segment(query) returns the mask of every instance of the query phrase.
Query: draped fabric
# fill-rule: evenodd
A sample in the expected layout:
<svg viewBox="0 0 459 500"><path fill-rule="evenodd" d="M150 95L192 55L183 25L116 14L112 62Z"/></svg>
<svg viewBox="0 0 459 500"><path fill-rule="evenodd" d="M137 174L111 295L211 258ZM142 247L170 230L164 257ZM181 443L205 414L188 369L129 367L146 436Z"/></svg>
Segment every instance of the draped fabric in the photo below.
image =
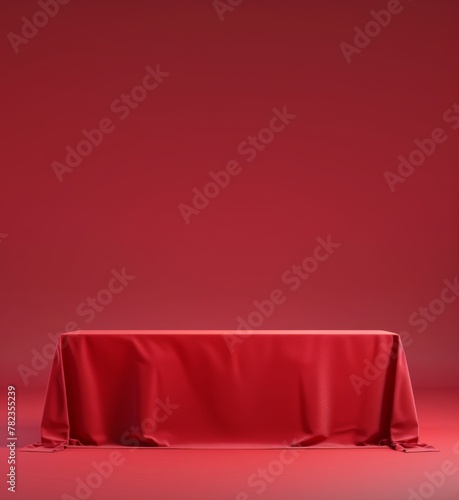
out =
<svg viewBox="0 0 459 500"><path fill-rule="evenodd" d="M401 451L435 451L433 447L419 442L418 421L404 349L398 334L380 331L286 331L233 331L81 331L62 334L57 345L49 379L41 428L41 442L28 446L28 450L55 451L70 446L137 446L183 448L247 448L322 447L327 448L388 446Z"/></svg>

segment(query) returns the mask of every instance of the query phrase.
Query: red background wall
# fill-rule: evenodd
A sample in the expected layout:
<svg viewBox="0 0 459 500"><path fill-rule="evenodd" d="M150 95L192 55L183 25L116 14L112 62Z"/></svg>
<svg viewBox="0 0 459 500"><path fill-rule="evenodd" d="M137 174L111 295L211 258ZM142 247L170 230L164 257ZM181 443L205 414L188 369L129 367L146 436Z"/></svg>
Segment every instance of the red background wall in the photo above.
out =
<svg viewBox="0 0 459 500"><path fill-rule="evenodd" d="M30 19L39 8L35 1L8 2L1 19L3 157L1 173L0 222L2 382L25 386L17 367L32 368L32 358L49 344L48 333L62 332L70 321L85 329L233 329L254 310L253 301L265 299L275 287L283 290L287 298L262 325L265 329L379 329L407 332L412 342L406 349L415 386L458 386L459 376L459 299L435 310L442 311L422 327L410 315L440 296L444 280L458 277L458 132L443 121L443 113L458 102L458 2L403 1L403 10L348 64L339 45L353 42L354 26L362 27L372 19L370 11L387 8L387 2L377 0L344 2L245 0L220 20L210 0L189 1L70 1L15 54L7 35L21 32L22 15ZM83 129L92 129L105 117L111 118L116 129L60 183L50 164L64 161L66 145L77 146ZM407 156L415 147L414 140L427 138L435 127L443 127L449 138L392 192L383 173L397 170L399 154ZM177 206L191 203L194 187L201 189L210 180L208 172L221 170L235 158L243 171L187 225ZM297 117L251 162L238 153L238 144L268 125L274 108L284 108ZM110 108L112 102L141 82L147 65L171 74L123 121ZM282 274L314 252L318 236L342 244L294 293L282 280ZM78 305L108 285L112 268L136 276L89 324L77 311ZM29 387L45 387L49 366L47 361L26 379Z"/></svg>

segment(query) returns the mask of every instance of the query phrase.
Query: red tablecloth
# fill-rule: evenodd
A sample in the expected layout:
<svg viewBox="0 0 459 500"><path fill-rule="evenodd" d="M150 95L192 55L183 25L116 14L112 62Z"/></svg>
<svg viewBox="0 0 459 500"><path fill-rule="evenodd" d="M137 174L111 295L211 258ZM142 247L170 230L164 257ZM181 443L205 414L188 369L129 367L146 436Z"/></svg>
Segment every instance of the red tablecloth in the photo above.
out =
<svg viewBox="0 0 459 500"><path fill-rule="evenodd" d="M213 331L79 331L60 335L50 375L41 429L41 443L30 445L30 449L46 451L63 449L68 446L153 446L178 448L225 447L347 447L386 446L405 451L429 451L435 448L418 442L418 423L408 369L400 337L393 333L378 331L257 331L246 337L235 337L241 332Z"/></svg>

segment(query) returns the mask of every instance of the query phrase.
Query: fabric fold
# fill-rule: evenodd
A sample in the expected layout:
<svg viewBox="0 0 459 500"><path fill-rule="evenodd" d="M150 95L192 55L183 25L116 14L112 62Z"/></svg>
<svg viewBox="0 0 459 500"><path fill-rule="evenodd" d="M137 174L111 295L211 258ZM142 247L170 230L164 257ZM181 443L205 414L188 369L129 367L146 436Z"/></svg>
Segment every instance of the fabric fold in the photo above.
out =
<svg viewBox="0 0 459 500"><path fill-rule="evenodd" d="M24 447L21 451L61 451L71 446L140 447L165 448L282 448L290 446L304 448L388 447L402 452L437 451L434 447L420 442L418 420L406 357L400 337L395 333L380 331L259 331L243 336L225 331L81 331L62 334L57 345L48 382L41 426L41 441ZM228 343L228 335L236 335L237 339Z"/></svg>

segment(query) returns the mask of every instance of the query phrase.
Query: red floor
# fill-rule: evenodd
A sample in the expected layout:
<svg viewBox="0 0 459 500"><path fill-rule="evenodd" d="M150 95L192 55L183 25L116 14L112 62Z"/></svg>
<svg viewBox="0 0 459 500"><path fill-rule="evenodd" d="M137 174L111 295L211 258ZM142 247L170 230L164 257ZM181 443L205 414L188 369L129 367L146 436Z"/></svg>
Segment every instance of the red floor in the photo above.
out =
<svg viewBox="0 0 459 500"><path fill-rule="evenodd" d="M124 499L247 500L251 499L296 500L346 499L359 500L416 500L428 498L447 500L459 500L459 391L415 391L421 430L421 439L442 449L437 453L401 453L386 449L326 450L300 449L298 456L280 456L280 450L210 450L118 449L120 465L106 466L102 471L107 477L97 472L94 466L107 461L114 450L102 449L70 449L57 453L18 452L16 494L10 498L21 499ZM38 440L37 422L40 418L42 395L23 395L20 405L19 422L20 445ZM7 450L2 448L0 458L2 477L6 470ZM87 482L88 475L91 488L81 488L77 492L78 479ZM2 481L0 498L7 498L6 483Z"/></svg>

